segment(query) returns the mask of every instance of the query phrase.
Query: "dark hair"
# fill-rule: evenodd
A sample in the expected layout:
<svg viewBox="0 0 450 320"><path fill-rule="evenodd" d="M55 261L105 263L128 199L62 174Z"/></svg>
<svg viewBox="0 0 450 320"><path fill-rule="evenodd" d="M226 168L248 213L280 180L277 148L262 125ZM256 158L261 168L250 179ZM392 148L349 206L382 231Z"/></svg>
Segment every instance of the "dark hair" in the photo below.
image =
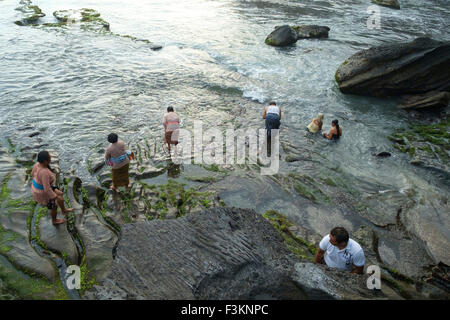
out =
<svg viewBox="0 0 450 320"><path fill-rule="evenodd" d="M275 105L277 104L273 101L268 104L270 105Z"/></svg>
<svg viewBox="0 0 450 320"><path fill-rule="evenodd" d="M341 227L336 227L331 230L330 234L335 237L338 244L343 243L348 243L349 239L349 235L345 228Z"/></svg>
<svg viewBox="0 0 450 320"><path fill-rule="evenodd" d="M337 119L336 119L332 121L332 125L333 123L336 127L337 133L338 138L340 135L339 123Z"/></svg>
<svg viewBox="0 0 450 320"><path fill-rule="evenodd" d="M110 133L108 136L108 142L112 143L116 143L118 140L118 135L114 133Z"/></svg>
<svg viewBox="0 0 450 320"><path fill-rule="evenodd" d="M50 160L50 155L48 151L44 150L39 152L37 157L37 161L42 164L43 163ZM52 171L52 167L51 169L50 164L47 165L48 169Z"/></svg>
<svg viewBox="0 0 450 320"><path fill-rule="evenodd" d="M174 110L172 106L170 106L167 108L167 112L173 112Z"/></svg>
<svg viewBox="0 0 450 320"><path fill-rule="evenodd" d="M43 163L46 161L50 160L50 155L48 151L44 150L42 151L40 151L37 157L37 161L42 164Z"/></svg>

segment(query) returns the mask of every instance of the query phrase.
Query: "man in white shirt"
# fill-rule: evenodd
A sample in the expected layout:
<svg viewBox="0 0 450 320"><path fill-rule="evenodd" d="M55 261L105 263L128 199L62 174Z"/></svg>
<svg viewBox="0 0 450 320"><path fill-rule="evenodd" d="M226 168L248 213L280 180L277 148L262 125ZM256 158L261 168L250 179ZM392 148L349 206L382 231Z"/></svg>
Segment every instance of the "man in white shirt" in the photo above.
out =
<svg viewBox="0 0 450 320"><path fill-rule="evenodd" d="M364 269L365 259L363 250L357 242L349 238L348 232L342 227L336 227L331 230L330 234L325 236L321 241L315 257L315 263L325 263L327 266L341 270L346 270L352 273L362 274Z"/></svg>

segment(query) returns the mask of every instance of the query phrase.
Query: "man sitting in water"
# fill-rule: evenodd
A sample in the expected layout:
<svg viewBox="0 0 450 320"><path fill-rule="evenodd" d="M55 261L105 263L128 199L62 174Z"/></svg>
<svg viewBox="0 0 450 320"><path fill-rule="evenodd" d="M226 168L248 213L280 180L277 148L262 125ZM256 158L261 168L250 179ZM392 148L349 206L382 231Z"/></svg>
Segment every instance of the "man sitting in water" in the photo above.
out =
<svg viewBox="0 0 450 320"><path fill-rule="evenodd" d="M312 133L316 133L321 130L322 130L323 121L324 115L321 113L320 112L317 116L317 118L313 118L313 119L307 127L308 131Z"/></svg>
<svg viewBox="0 0 450 320"><path fill-rule="evenodd" d="M177 148L179 133L179 125L180 119L178 115L174 112L174 108L170 106L170 107L167 108L167 113L164 115L163 120L163 125L165 134L164 135L164 142L167 144L169 153L170 155L170 149L171 151L170 145L174 144L175 154L177 153Z"/></svg>
<svg viewBox="0 0 450 320"><path fill-rule="evenodd" d="M342 227L336 227L331 230L330 234L325 236L321 241L315 257L315 262L325 264L330 267L342 270L346 270L352 273L362 274L364 269L365 259L363 250L357 242L349 238L348 232Z"/></svg>

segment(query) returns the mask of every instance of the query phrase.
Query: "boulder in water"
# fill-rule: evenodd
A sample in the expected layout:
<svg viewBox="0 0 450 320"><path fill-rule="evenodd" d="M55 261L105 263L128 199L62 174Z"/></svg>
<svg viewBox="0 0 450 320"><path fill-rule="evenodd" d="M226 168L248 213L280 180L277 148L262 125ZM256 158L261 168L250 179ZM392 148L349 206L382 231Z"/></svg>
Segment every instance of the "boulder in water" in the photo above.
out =
<svg viewBox="0 0 450 320"><path fill-rule="evenodd" d="M265 41L266 44L273 46L288 46L294 44L297 40L297 32L291 27L287 25L283 25L283 26L278 27L268 35Z"/></svg>
<svg viewBox="0 0 450 320"><path fill-rule="evenodd" d="M395 9L400 9L400 5L398 1L399 0L371 0L371 2L378 5L387 7Z"/></svg>
<svg viewBox="0 0 450 320"><path fill-rule="evenodd" d="M450 68L450 42L442 42L426 38L418 38L408 43L397 43L382 45L358 52L345 61L336 71L335 78L339 86L340 91L344 93L373 96L391 96L407 94L420 94L435 90L444 91L450 91L450 78L447 73Z"/></svg>
<svg viewBox="0 0 450 320"><path fill-rule="evenodd" d="M414 109L431 108L448 107L450 100L450 92L440 91L442 92L436 91L431 91L424 94L419 95L415 95L405 96L401 101L398 107L404 109Z"/></svg>
<svg viewBox="0 0 450 320"><path fill-rule="evenodd" d="M300 25L292 27L297 33L297 39L316 38L328 38L328 34L330 30L330 28L326 26L310 25Z"/></svg>

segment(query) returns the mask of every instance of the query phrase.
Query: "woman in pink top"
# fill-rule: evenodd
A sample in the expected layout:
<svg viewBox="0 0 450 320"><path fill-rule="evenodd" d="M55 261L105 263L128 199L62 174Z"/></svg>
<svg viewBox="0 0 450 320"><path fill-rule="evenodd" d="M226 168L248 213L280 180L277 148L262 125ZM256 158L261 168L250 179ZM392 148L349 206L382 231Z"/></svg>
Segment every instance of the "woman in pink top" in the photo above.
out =
<svg viewBox="0 0 450 320"><path fill-rule="evenodd" d="M57 219L57 204L60 208L63 215L74 210L72 208L66 209L64 204L63 193L55 185L55 176L50 167L51 157L48 151L41 151L38 155L38 161L34 166L31 174L33 178L31 187L34 200L49 209L53 225L57 225L65 222L65 219Z"/></svg>
<svg viewBox="0 0 450 320"><path fill-rule="evenodd" d="M178 143L179 131L179 124L180 120L179 116L175 113L173 107L169 107L167 108L167 112L164 116L163 119L164 133L165 131L164 138L164 142L167 143L168 149L170 155L170 146L171 144L175 145L175 152L176 154L177 150L176 148Z"/></svg>
<svg viewBox="0 0 450 320"><path fill-rule="evenodd" d="M111 144L107 149L105 153L105 158L108 163L112 166L112 185L110 188L115 191L117 190L117 187L124 186L128 189L129 183L129 155L131 155L131 152L127 152L126 147L124 142L118 140L118 135L114 133L108 134L108 140Z"/></svg>

